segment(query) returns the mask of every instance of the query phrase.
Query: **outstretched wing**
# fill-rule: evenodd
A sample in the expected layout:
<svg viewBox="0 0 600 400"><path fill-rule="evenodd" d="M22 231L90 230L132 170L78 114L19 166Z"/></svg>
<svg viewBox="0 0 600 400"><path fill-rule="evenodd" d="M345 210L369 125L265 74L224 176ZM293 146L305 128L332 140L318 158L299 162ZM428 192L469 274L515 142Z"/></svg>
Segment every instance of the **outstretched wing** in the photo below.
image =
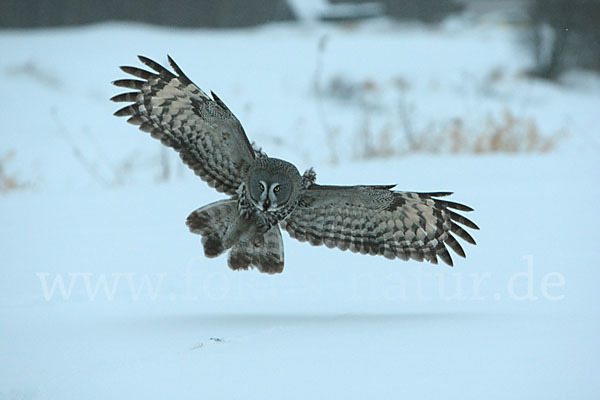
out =
<svg viewBox="0 0 600 400"><path fill-rule="evenodd" d="M168 59L176 75L157 63L143 56L138 56L141 62L151 68L153 72L129 66L120 67L123 71L140 79L125 79L114 81L113 85L135 90L114 96L111 100L117 102L129 102L133 103L115 112L115 116L129 116L128 122L136 125L179 153L184 163L212 187L221 192L234 195L255 156L254 152L239 121L218 97L211 92L212 98L195 85L181 70L170 57Z"/></svg>
<svg viewBox="0 0 600 400"><path fill-rule="evenodd" d="M438 257L452 267L453 262L447 246L460 256L465 257L464 250L453 235L460 237L469 243L475 244L474 239L460 224L472 229L479 229L473 222L452 210L472 211L471 207L436 198L452 194L447 192L431 193L397 192L389 190L394 186L323 186L314 184L306 190L298 206L280 225L294 238L315 245L325 245L330 248L336 247L342 250L349 249L363 254L382 255L390 259L399 258L405 260L410 258L420 261L425 260L437 264Z"/></svg>

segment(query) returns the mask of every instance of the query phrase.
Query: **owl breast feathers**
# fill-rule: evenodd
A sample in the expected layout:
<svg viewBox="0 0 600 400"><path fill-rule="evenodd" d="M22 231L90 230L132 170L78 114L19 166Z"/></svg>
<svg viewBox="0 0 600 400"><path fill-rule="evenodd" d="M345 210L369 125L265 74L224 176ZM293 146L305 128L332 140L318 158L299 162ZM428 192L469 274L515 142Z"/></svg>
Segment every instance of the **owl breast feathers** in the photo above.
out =
<svg viewBox="0 0 600 400"><path fill-rule="evenodd" d="M315 184L315 173L310 169L301 176L295 166L287 161L271 158L251 145L239 121L214 92L209 96L193 83L169 56L174 73L148 58L138 57L151 71L133 67L120 68L137 79L114 80L113 85L133 90L113 97L113 101L130 103L116 112L116 116L129 116L128 121L178 152L183 162L212 187L228 195L229 199L218 201L197 209L188 216L187 225L192 232L201 235L206 257L215 257L229 250L228 265L235 270L256 267L260 272L277 273L283 271L284 255L280 227L298 240L313 244L395 259L426 261L437 264L438 258L452 267L453 261L448 249L465 258L465 253L456 236L474 245L474 239L464 228L479 229L477 225L455 211L471 212L471 207L440 199L451 194L447 192L423 193L392 191L393 185L332 186Z"/></svg>

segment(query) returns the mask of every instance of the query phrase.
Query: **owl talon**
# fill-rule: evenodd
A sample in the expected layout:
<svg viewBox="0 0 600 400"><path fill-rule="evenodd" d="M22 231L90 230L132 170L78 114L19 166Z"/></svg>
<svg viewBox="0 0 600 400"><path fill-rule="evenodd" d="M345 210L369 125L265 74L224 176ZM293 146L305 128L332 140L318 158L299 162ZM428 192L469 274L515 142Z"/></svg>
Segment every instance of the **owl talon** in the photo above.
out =
<svg viewBox="0 0 600 400"><path fill-rule="evenodd" d="M253 243L255 247L263 247L264 245L264 235L257 235L254 239Z"/></svg>

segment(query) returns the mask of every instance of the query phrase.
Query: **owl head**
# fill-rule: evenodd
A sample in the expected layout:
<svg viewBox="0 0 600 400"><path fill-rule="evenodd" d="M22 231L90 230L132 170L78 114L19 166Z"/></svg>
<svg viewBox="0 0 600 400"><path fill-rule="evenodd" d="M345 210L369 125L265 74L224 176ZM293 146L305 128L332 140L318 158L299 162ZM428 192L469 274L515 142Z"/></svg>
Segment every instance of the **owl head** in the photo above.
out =
<svg viewBox="0 0 600 400"><path fill-rule="evenodd" d="M275 211L280 210L296 201L302 180L297 168L290 163L276 158L263 158L257 159L256 163L249 172L246 182L247 192L247 196L252 204L258 209L263 212Z"/></svg>

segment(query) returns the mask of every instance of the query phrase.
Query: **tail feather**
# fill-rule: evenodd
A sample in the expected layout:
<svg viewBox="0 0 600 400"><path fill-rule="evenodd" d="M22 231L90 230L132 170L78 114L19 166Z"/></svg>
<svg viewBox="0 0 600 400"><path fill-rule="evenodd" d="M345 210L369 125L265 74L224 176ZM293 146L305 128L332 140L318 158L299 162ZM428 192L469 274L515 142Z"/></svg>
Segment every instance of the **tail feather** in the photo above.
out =
<svg viewBox="0 0 600 400"><path fill-rule="evenodd" d="M248 240L241 240L231 248L228 258L228 264L231 269L237 270L241 269L245 270L255 266L260 272L272 274L283 272L284 260L283 243L279 227L276 225L269 230L264 236L264 243L257 244Z"/></svg>
<svg viewBox="0 0 600 400"><path fill-rule="evenodd" d="M228 264L231 269L237 270L255 267L261 272L273 274L282 272L284 261L283 245L280 230L277 225L273 227L259 240L239 231L245 231L248 221L241 225L239 219L236 200L223 200L209 204L194 211L188 217L186 223L192 233L201 235L205 255L211 258L219 256L230 248L228 259Z"/></svg>

